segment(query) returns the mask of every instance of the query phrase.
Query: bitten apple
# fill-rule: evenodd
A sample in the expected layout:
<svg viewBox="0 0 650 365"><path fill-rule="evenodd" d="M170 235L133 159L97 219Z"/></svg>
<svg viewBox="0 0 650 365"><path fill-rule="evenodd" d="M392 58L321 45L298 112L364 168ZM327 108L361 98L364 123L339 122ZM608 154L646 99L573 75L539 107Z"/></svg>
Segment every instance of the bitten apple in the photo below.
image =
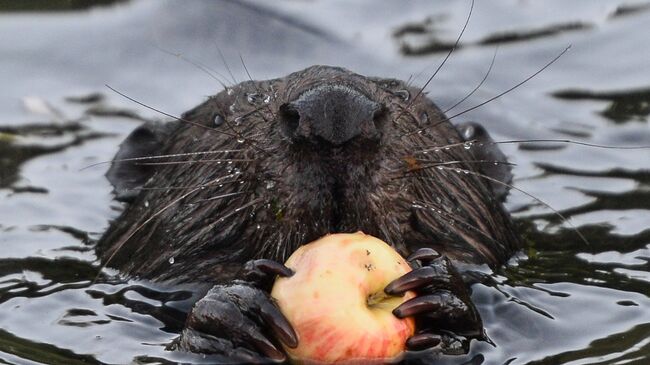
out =
<svg viewBox="0 0 650 365"><path fill-rule="evenodd" d="M388 244L372 236L359 232L351 234L331 234L301 247L292 254L285 264L295 272L294 276L276 279L271 295L277 302L281 310L295 329L299 339L298 348L284 347L288 354L295 362L312 364L321 363L379 363L398 356L405 348L405 342L414 332L415 323L412 318L399 319L392 314L392 310L416 294L409 292L400 297L385 295L384 290L387 284L412 270L409 264Z"/></svg>

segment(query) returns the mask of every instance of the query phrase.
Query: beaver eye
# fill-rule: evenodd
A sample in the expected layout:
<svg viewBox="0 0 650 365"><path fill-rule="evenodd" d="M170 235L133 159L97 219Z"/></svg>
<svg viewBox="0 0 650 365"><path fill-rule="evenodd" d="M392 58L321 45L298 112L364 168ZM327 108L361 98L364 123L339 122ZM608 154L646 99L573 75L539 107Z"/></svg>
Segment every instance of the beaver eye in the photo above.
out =
<svg viewBox="0 0 650 365"><path fill-rule="evenodd" d="M219 114L216 114L213 119L213 121L214 125L218 127L219 126L223 124L225 120L223 116Z"/></svg>

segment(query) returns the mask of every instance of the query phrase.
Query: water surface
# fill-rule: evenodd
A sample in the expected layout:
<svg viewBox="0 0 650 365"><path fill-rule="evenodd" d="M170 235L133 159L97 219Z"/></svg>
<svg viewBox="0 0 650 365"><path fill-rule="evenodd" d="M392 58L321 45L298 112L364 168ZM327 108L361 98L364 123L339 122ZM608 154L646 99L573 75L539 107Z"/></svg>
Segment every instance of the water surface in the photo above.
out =
<svg viewBox="0 0 650 365"><path fill-rule="evenodd" d="M107 165L81 170L85 166L112 158L121 140L144 118L162 118L106 89L105 84L171 114L179 114L223 88L201 68L208 67L232 81L221 57L222 53L236 81L247 80L240 55L254 78L277 77L313 64L339 65L363 74L408 79L421 86L441 61L461 29L469 9L469 1L273 1L204 1L182 2L144 0L111 2L41 1L25 7L14 1L0 1L0 205L0 363L33 364L210 362L215 360L164 352L164 345L177 336L192 298L191 288L161 288L145 282L121 280L110 271L94 284L99 268L92 244L120 210L103 175ZM506 203L527 233L527 247L505 267L495 272L486 271L472 290L492 344L473 342L469 355L440 360L452 364L650 364L650 150L598 149L570 144L503 144L515 167L515 186L540 199L513 190ZM455 111L478 104L522 81L571 44L571 50L550 68L512 93L460 117L457 121L481 121L497 140L549 138L619 146L650 145L650 48L648 3L621 1L501 1L477 2L460 46L426 90L444 110L472 90L483 77L497 48L496 64L483 86ZM559 219L545 203L570 218L570 224ZM575 226L587 239L588 245L575 233Z"/></svg>

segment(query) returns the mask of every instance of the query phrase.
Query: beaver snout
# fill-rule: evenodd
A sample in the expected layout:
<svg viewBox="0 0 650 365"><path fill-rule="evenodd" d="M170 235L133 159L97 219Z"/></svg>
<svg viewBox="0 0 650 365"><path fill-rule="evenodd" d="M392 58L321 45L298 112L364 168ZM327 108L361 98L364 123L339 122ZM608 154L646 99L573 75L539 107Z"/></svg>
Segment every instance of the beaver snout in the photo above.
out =
<svg viewBox="0 0 650 365"><path fill-rule="evenodd" d="M381 136L380 121L384 107L379 103L372 100L360 92L346 85L330 84L318 86L300 94L296 99L280 106L279 118L284 134L294 142L334 146L341 146L353 140L360 139L369 141L378 142Z"/></svg>

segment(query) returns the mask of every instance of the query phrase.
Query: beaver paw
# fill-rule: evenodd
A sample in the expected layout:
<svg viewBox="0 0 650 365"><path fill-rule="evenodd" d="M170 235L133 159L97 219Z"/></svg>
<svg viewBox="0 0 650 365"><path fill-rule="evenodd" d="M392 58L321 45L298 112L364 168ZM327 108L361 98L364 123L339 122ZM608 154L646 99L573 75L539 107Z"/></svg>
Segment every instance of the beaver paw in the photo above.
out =
<svg viewBox="0 0 650 365"><path fill-rule="evenodd" d="M200 353L226 355L230 360L246 363L282 362L286 360L286 356L275 339L278 339L290 347L297 347L297 335L268 293L256 286L269 280L267 276L289 276L294 273L283 265L269 260L257 260L246 264L242 277L251 281L234 281L228 285L216 285L200 300L193 307L181 336L171 345L169 349Z"/></svg>
<svg viewBox="0 0 650 365"><path fill-rule="evenodd" d="M471 301L468 291L460 275L448 259L429 247L418 250L411 255L407 259L415 269L394 281L385 288L385 292L390 295L400 295L409 290L415 291L417 296L402 304L393 311L394 315L400 318L412 316L416 318L417 333L406 341L406 346L411 350L419 350L435 347L445 354L467 353L470 338L483 338L483 331L482 322L477 310Z"/></svg>

